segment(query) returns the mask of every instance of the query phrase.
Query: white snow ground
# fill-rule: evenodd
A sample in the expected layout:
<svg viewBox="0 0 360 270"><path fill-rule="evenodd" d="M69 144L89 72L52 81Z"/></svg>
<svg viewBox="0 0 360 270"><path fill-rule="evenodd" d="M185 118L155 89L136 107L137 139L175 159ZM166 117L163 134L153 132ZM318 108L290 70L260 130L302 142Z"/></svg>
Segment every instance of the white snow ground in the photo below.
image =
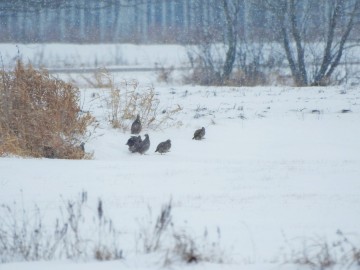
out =
<svg viewBox="0 0 360 270"><path fill-rule="evenodd" d="M338 239L336 233L340 229L359 249L360 245L359 227L360 221L360 92L358 88L332 87L325 88L257 87L251 88L183 86L158 84L154 81L154 85L163 106L178 104L184 108L173 121L181 121L184 125L159 131L145 130L150 135L151 149L144 155L130 154L125 144L130 135L110 128L106 121L106 108L91 97L92 93L104 93L98 89L82 89L84 109L89 108L101 123L95 137L86 144L86 151L94 151L94 159L77 161L23 158L0 158L0 204L11 205L13 201L20 202L31 212L35 204L40 208L44 221L52 222L59 213L59 208L65 199L75 199L83 189L88 192L90 206L95 210L98 197L103 200L105 214L111 218L122 233L119 242L124 252L124 260L108 262L89 261L85 262L62 261L36 262L17 262L0 264L1 270L44 269L78 269L158 269L164 266L164 253L145 254L138 250L139 233L148 220L150 208L154 218L158 214L161 206L172 199L174 226L180 230L184 229L198 241L206 230L222 248L224 264L210 263L186 264L176 261L165 267L173 269L309 269L292 263L290 258L293 251L303 251L304 246L311 245L320 239L325 242ZM170 154L160 155L154 152L158 143L169 138L173 141ZM204 141L191 140L194 130L203 126L207 129ZM345 265L337 265L333 269L343 269ZM342 113L342 109L352 110L348 113Z"/></svg>
<svg viewBox="0 0 360 270"><path fill-rule="evenodd" d="M88 44L84 45L76 44L18 44L4 43L0 45L0 50L4 67L12 67L15 59L20 56L25 62L30 61L34 66L39 67L44 66L49 69L56 68L79 68L119 66L154 67L168 67L172 66L177 67L182 66L188 59L186 53L185 47L180 45L167 45L163 46L155 45L115 44Z"/></svg>

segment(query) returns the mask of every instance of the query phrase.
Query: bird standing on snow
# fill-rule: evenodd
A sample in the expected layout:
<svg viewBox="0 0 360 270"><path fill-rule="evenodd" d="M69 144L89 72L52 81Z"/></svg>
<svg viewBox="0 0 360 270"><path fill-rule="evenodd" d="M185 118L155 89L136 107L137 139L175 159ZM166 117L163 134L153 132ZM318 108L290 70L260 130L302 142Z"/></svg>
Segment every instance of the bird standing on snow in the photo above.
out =
<svg viewBox="0 0 360 270"><path fill-rule="evenodd" d="M150 144L149 135L147 134L145 134L145 139L140 143L139 144L136 150L141 154L143 154L150 148Z"/></svg>
<svg viewBox="0 0 360 270"><path fill-rule="evenodd" d="M129 146L129 151L133 153L137 152L137 149L142 141L141 136L131 136L131 139L130 137L126 144L127 145Z"/></svg>
<svg viewBox="0 0 360 270"><path fill-rule="evenodd" d="M170 139L164 142L161 142L157 147L155 152L159 152L161 154L168 152L169 152L169 151L171 147L171 141Z"/></svg>
<svg viewBox="0 0 360 270"><path fill-rule="evenodd" d="M203 126L202 128L195 131L194 136L192 139L199 140L203 139L203 138L205 134L205 129Z"/></svg>
<svg viewBox="0 0 360 270"><path fill-rule="evenodd" d="M81 143L78 147L78 148L80 151L79 150L79 155L80 157L84 157L85 153L85 142L81 142Z"/></svg>
<svg viewBox="0 0 360 270"><path fill-rule="evenodd" d="M141 132L142 126L140 121L140 117L138 114L136 120L132 123L131 130L131 134L139 134Z"/></svg>
<svg viewBox="0 0 360 270"><path fill-rule="evenodd" d="M79 148L84 154L85 150L85 142L82 142L79 147Z"/></svg>

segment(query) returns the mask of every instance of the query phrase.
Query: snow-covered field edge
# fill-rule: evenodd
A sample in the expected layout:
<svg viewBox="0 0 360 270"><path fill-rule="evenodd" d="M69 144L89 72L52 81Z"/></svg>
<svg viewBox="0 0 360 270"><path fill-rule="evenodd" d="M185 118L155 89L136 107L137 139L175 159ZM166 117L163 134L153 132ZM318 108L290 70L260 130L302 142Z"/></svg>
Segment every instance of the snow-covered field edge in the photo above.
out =
<svg viewBox="0 0 360 270"><path fill-rule="evenodd" d="M94 160L73 161L8 157L0 159L0 202L2 206L1 225L17 221L21 232L21 224L31 224L28 232L29 242L36 238L37 217L41 217L44 234L39 243L46 243L56 227L56 220L69 223L69 204L75 207L83 191L88 195L83 214L80 219L82 238L86 243L76 242L76 236L70 233L60 261L9 263L1 264L0 269L46 269L50 268L89 269L101 267L105 269L157 269L161 267L176 269L190 268L199 269L339 269L358 269L360 192L359 125L359 88L345 86L324 88L260 87L249 88L182 86L158 84L151 82L164 108L178 104L183 109L172 120L183 125L157 130L145 130L150 136L152 144L146 155L131 154L125 145L130 133L110 128L108 121L109 113L103 98L106 93L105 89L82 88L82 107L96 116L101 125L96 134L86 145L87 151L94 152ZM162 248L146 252L144 248L145 240L156 234L156 223L162 208L171 200L171 221L167 232L162 235ZM193 241L201 256L211 258L188 264L179 256L176 236L183 246L191 247ZM100 244L117 249L118 261L98 263L93 249ZM171 152L164 155L154 153L156 144L169 138L174 142ZM202 141L191 140L194 130L206 126L206 138ZM87 256L64 260L71 248L78 251L85 248ZM15 201L17 211L15 215L5 215L8 206L13 207ZM103 203L104 216L99 218L99 200ZM136 74L140 84L145 80L143 75ZM116 74L116 80L122 81L122 74ZM24 208L26 213L25 221L21 219Z"/></svg>

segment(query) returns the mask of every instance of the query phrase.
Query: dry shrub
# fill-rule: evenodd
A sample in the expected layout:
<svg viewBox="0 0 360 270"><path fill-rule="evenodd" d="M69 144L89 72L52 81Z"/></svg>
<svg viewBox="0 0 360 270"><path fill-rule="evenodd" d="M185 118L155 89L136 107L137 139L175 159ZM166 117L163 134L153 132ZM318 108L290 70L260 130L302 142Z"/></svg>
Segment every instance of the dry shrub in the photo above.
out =
<svg viewBox="0 0 360 270"><path fill-rule="evenodd" d="M226 258L225 254L220 244L220 229L218 229L218 239L214 241L210 240L207 234L207 231L205 231L204 236L195 238L186 231L174 232L173 235L174 241L174 245L172 250L173 256L173 261L177 258L187 263L209 262L216 263L223 263Z"/></svg>
<svg viewBox="0 0 360 270"><path fill-rule="evenodd" d="M212 68L208 67L200 62L196 62L196 65L191 69L189 73L184 75L183 78L183 83L187 84L204 85L222 85L221 77L220 73L216 71Z"/></svg>
<svg viewBox="0 0 360 270"><path fill-rule="evenodd" d="M160 107L160 101L157 97L154 88L151 87L147 88L140 88L138 81L134 80L130 81L122 81L121 83L115 84L109 73L102 73L102 76L106 77L109 84L109 93L105 98L106 105L109 109L109 113L108 118L113 128L118 128L127 131L133 120L135 120L137 114L139 114L143 129L151 129L156 130L172 126L178 126L182 123L174 121L173 116L183 109L178 105L171 107Z"/></svg>
<svg viewBox="0 0 360 270"><path fill-rule="evenodd" d="M172 78L172 75L174 71L174 67L172 66L168 68L162 67L161 66L157 72L157 81L159 82L163 82L167 83L171 82Z"/></svg>
<svg viewBox="0 0 360 270"><path fill-rule="evenodd" d="M229 80L225 82L224 81L225 85L234 86L253 86L264 85L268 84L268 75L264 73L265 72L259 70L259 68L254 65L248 65L246 68L242 69L234 70L232 74L231 75Z"/></svg>
<svg viewBox="0 0 360 270"><path fill-rule="evenodd" d="M308 266L312 269L333 269L337 265L345 269L349 269L353 266L360 267L360 249L358 243L345 234L341 230L336 231L337 237L334 241L327 241L326 239L318 238L305 239L302 249L291 249L291 256L288 262L304 266ZM353 235L350 236L353 238Z"/></svg>
<svg viewBox="0 0 360 270"><path fill-rule="evenodd" d="M143 251L146 253L160 253L164 254L164 266L168 266L176 262L194 263L203 262L222 263L227 259L221 247L220 243L221 237L220 229L217 230L217 239L210 239L207 230L204 231L203 237L195 237L186 229L180 229L173 223L172 214L172 200L171 200L162 206L159 214L156 218L156 220L153 219L151 210L149 207L149 219L146 225L141 230L139 237L143 245Z"/></svg>
<svg viewBox="0 0 360 270"><path fill-rule="evenodd" d="M219 86L219 85L234 86L251 86L264 85L268 84L269 78L268 78L270 73L266 73L265 71L261 70L261 67L256 65L250 64L244 67L245 68L234 69L228 80L222 80L220 73L214 69L200 64L197 64L189 73L183 76L183 82L187 84L212 85Z"/></svg>
<svg viewBox="0 0 360 270"><path fill-rule="evenodd" d="M0 155L12 154L22 156L76 159L89 158L79 146L80 142L84 141L86 135L87 127L94 122L94 118L88 113L83 113L79 106L79 90L74 86L61 80L51 77L46 70L35 70L30 64L25 66L22 62L18 61L14 71L10 72L3 70L0 74Z"/></svg>
<svg viewBox="0 0 360 270"><path fill-rule="evenodd" d="M113 260L113 254L110 252L106 246L102 246L100 247L96 247L94 254L95 259L99 261L106 261Z"/></svg>
<svg viewBox="0 0 360 270"><path fill-rule="evenodd" d="M96 209L92 208L88 201L88 193L84 191L77 197L70 200L64 200L62 205L57 208L59 211L56 215L56 219L47 219L41 209L36 204L34 209L30 206L15 202L12 204L0 204L0 263L6 263L22 261L37 261L70 259L78 261L81 260L93 260L94 258L101 261L123 259L123 252L120 246L120 240L121 232L117 228L112 220L104 215L96 217Z"/></svg>
<svg viewBox="0 0 360 270"><path fill-rule="evenodd" d="M92 75L93 76L81 76L90 87L97 88L110 88L112 83L112 81L109 75L109 72L104 68L99 68L101 69L97 69Z"/></svg>
<svg viewBox="0 0 360 270"><path fill-rule="evenodd" d="M149 253L159 251L162 247L163 238L164 239L168 233L168 229L172 226L172 202L170 199L169 203L162 205L161 211L159 215L156 219L155 224L151 219L151 210L150 213L150 227L143 228L141 231L140 237L143 241L143 246L145 253Z"/></svg>

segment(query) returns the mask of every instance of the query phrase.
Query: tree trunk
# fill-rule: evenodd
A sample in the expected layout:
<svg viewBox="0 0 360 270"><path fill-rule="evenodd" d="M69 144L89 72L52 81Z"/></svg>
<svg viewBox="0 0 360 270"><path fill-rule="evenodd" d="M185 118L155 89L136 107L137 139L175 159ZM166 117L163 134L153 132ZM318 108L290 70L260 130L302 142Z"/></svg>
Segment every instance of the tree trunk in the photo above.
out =
<svg viewBox="0 0 360 270"><path fill-rule="evenodd" d="M287 31L286 26L283 24L286 22L283 22L282 28L282 32L283 44L287 59L289 63L289 68L290 66L291 73L296 85L299 86L304 86L303 82L292 52L291 48L290 41Z"/></svg>
<svg viewBox="0 0 360 270"><path fill-rule="evenodd" d="M297 38L299 45L296 47L297 49L302 48L301 43L301 37L297 31L296 20L294 17L295 13L291 16L287 13L290 11L286 0L283 3L273 9L278 19L281 26L281 34L283 46L285 51L286 57L288 61L292 76L296 86L303 86L307 85L307 83L303 76L298 64L299 62L295 60L291 46L291 40L289 35L289 31L287 27L288 21L288 14L291 18L292 22L291 28L292 32L292 36ZM303 59L303 52L299 54L297 60ZM303 62L302 68L304 73L306 74L305 64ZM294 6L289 8L295 12Z"/></svg>
<svg viewBox="0 0 360 270"><path fill-rule="evenodd" d="M235 60L236 54L236 37L234 29L234 21L236 17L235 15L233 20L230 14L230 13L227 0L223 0L223 8L226 21L227 34L228 48L226 55L226 57L221 78L221 83L223 83L228 80L232 71Z"/></svg>
<svg viewBox="0 0 360 270"><path fill-rule="evenodd" d="M297 55L298 73L297 75L300 85L297 86L304 86L308 85L307 73L305 65L304 54L304 49L302 44L302 40L299 29L298 28L297 18L295 4L295 0L290 0L290 13L291 29L294 40L296 45Z"/></svg>
<svg viewBox="0 0 360 270"><path fill-rule="evenodd" d="M336 68L338 66L342 56L345 44L354 25L354 18L359 10L360 8L360 0L356 0L354 7L349 16L350 17L345 30L340 40L338 49L333 56L331 52L333 48L332 44L333 42L335 29L337 21L340 17L340 10L342 6L343 2L341 1L338 2L330 19L326 46L324 54L323 61L321 67L319 71L316 75L314 79L313 85L321 85L329 79Z"/></svg>
<svg viewBox="0 0 360 270"><path fill-rule="evenodd" d="M328 68L331 63L332 59L331 52L333 40L334 38L335 28L337 24L338 17L340 16L341 2L339 1L336 5L336 6L333 12L329 21L329 25L326 43L326 47L325 48L321 66L320 69L316 75L314 79L313 85L316 85L321 84Z"/></svg>

